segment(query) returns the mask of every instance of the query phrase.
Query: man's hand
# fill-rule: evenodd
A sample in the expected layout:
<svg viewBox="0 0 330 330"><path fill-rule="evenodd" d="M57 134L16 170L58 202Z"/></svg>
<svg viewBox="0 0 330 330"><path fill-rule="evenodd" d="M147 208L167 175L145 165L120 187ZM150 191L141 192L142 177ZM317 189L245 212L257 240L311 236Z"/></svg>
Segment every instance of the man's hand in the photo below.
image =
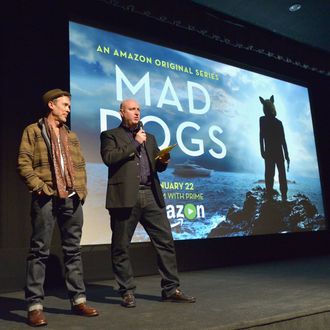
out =
<svg viewBox="0 0 330 330"><path fill-rule="evenodd" d="M170 153L167 153L163 154L164 155L158 157L159 161L163 163L164 164L168 164L170 161Z"/></svg>
<svg viewBox="0 0 330 330"><path fill-rule="evenodd" d="M142 143L146 142L147 137L145 131L142 129L140 129L136 134L135 139L139 144L144 144Z"/></svg>

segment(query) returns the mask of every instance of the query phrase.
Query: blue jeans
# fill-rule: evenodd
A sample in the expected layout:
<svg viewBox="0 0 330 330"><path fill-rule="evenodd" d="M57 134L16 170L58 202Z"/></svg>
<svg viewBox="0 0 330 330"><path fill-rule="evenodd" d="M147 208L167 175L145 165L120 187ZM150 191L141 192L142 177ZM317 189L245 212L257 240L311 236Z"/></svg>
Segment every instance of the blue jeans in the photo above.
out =
<svg viewBox="0 0 330 330"><path fill-rule="evenodd" d="M60 230L62 247L64 257L65 277L65 281L68 291L68 295L72 302L85 297L85 286L83 280L83 274L80 245L83 221L83 215L81 202L77 194L65 199L61 199L55 196L37 196L33 195L31 206L32 233L29 253L27 258L26 279L25 296L29 306L41 304L44 298L44 289L43 287L45 278L46 262L49 256L52 237L55 224L57 222Z"/></svg>
<svg viewBox="0 0 330 330"><path fill-rule="evenodd" d="M156 202L151 188L144 190L139 190L138 200L136 204L133 208L114 208L109 210L111 218L112 240L111 248L112 258L112 264L115 278L119 286L119 292L122 296L126 293L134 293L136 286L134 282L132 266L129 257L129 246L137 224L140 222L146 231L156 252L157 258L158 269L161 276L161 285L164 296L169 296L174 293L179 284L179 280L177 272L177 267L175 249L171 229L166 213L165 208L160 208Z"/></svg>

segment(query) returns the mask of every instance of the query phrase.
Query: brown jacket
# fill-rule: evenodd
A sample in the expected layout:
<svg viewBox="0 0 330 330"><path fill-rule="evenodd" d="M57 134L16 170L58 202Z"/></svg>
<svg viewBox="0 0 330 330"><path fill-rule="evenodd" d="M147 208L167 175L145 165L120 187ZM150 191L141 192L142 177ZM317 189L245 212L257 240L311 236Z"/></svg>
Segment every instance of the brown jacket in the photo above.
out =
<svg viewBox="0 0 330 330"><path fill-rule="evenodd" d="M54 175L51 148L50 142L42 118L37 123L31 124L24 129L18 155L18 172L31 192L35 192L41 190L48 195L57 195L56 184ZM66 127L68 131L68 142L74 169L75 190L83 202L85 200L87 193L87 181L85 165L85 161L80 148L80 144L77 135Z"/></svg>

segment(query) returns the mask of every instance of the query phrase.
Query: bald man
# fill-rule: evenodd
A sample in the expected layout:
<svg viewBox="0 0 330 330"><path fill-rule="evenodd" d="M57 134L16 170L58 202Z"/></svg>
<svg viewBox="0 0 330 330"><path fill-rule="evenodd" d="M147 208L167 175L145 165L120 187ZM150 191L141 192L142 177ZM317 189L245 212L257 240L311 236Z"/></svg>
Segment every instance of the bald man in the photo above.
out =
<svg viewBox="0 0 330 330"><path fill-rule="evenodd" d="M112 239L111 250L114 275L119 286L119 292L122 297L122 307L136 307L136 302L134 294L136 287L128 251L131 240L138 222L140 222L149 236L156 253L159 272L161 276L162 301L189 303L195 302L196 298L185 295L181 290L178 276L175 249L170 225L166 214L165 203L157 172L166 170L170 155L166 154L162 157L157 157L159 150L154 136L145 132L141 121L141 110L137 100L127 99L122 102L119 109L122 122L119 127L101 133L101 154L103 161L108 167L108 183L106 201L106 207L109 211L112 233Z"/></svg>

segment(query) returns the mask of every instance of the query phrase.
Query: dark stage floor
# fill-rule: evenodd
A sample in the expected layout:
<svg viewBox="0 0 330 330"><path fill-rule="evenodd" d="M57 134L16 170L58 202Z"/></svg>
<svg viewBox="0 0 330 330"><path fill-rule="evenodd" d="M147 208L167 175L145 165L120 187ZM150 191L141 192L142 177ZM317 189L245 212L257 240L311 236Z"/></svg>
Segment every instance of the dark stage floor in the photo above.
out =
<svg viewBox="0 0 330 330"><path fill-rule="evenodd" d="M264 263L181 273L182 290L197 297L197 302L193 304L164 303L160 301L160 276L140 277L136 279L138 286L136 294L137 308L127 309L120 306L120 300L115 291L115 284L113 280L88 283L88 302L99 310L101 316L93 318L87 318L71 315L64 288L48 290L45 302L45 311L49 322L48 329L133 329L138 330L177 329L260 329L330 329L330 256ZM29 329L25 322L25 304L22 291L0 294L0 330Z"/></svg>

